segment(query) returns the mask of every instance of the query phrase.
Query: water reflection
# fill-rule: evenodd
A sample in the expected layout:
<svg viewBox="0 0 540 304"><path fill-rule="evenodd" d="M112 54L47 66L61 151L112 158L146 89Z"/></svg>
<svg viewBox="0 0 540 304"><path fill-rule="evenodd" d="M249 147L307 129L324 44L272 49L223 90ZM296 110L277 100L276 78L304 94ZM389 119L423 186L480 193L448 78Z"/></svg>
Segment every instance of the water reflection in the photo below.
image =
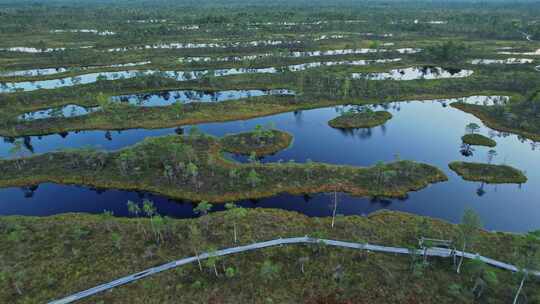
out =
<svg viewBox="0 0 540 304"><path fill-rule="evenodd" d="M533 56L540 55L540 49L537 49L537 50L530 52L518 52L504 51L498 52L499 54L510 55L522 55Z"/></svg>
<svg viewBox="0 0 540 304"><path fill-rule="evenodd" d="M275 96L286 95L291 96L295 95L295 92L287 89L275 89L271 90L230 90L213 92L207 91L183 90L139 94L125 95L112 97L113 102L129 103L130 105L147 107L164 106L168 106L179 102L183 103L200 102L219 102L253 97L268 96Z"/></svg>
<svg viewBox="0 0 540 304"><path fill-rule="evenodd" d="M115 68L132 67L146 65L152 63L149 61L145 61L141 62L135 62L119 64L116 64L101 66L71 67L46 68L38 69L21 70L11 71L0 71L0 77L33 77L53 75L62 73L71 72L77 72L87 70L103 68Z"/></svg>
<svg viewBox="0 0 540 304"><path fill-rule="evenodd" d="M135 94L116 96L111 97L111 102L115 103L128 104L132 106L151 107L170 106L178 103L185 104L195 102L218 102L263 96L293 96L296 92L285 89L274 89L272 90L232 90L212 92L189 90L167 91L151 93ZM101 106L91 107L84 107L77 105L67 105L61 107L26 113L16 117L21 121L28 121L40 119L61 118L71 118L90 114L95 112L101 110Z"/></svg>
<svg viewBox="0 0 540 304"><path fill-rule="evenodd" d="M193 57L185 57L179 58L179 61L184 63L207 62L236 62L249 61L271 57L291 58L314 57L333 56L352 55L376 53L396 52L400 54L414 54L422 51L422 49L414 48L385 49L369 48L361 48L359 49L346 49L328 50L324 51L320 50L314 51L294 51L282 53L267 53L238 56L212 57L203 57L199 56Z"/></svg>
<svg viewBox="0 0 540 304"><path fill-rule="evenodd" d="M370 73L353 73L352 77L358 79L379 80L411 80L424 79L428 80L433 79L458 78L468 77L473 74L472 70L457 69L428 66L421 67L413 67L398 69L393 69L388 72Z"/></svg>
<svg viewBox="0 0 540 304"><path fill-rule="evenodd" d="M470 64L477 65L481 65L500 64L528 64L533 62L534 60L533 59L523 58L509 58L505 59L473 59Z"/></svg>
<svg viewBox="0 0 540 304"><path fill-rule="evenodd" d="M51 33L86 33L95 34L99 36L107 36L116 35L116 32L108 31L109 30L99 31L95 29L68 29L70 30L62 29L58 29L56 30L51 30Z"/></svg>
<svg viewBox="0 0 540 304"><path fill-rule="evenodd" d="M10 47L8 48L0 48L0 51L14 52L33 53L45 53L61 51L65 50L67 48L43 48L23 47Z"/></svg>
<svg viewBox="0 0 540 304"><path fill-rule="evenodd" d="M101 81L127 79L154 75L162 77L172 78L178 81L187 81L201 78L208 75L216 77L229 76L253 73L272 74L285 71L302 71L308 69L329 66L347 65L358 66L373 64L397 62L401 60L400 58L394 59L363 60L343 61L313 62L282 67L250 68L235 68L211 70L189 71L165 71L165 72L153 70L141 71L135 70L84 74L72 77L66 78L47 80L19 82L10 82L0 83L0 93L7 93L21 91L31 91L41 89L52 89L93 83Z"/></svg>
<svg viewBox="0 0 540 304"><path fill-rule="evenodd" d="M62 107L26 113L16 117L20 120L27 121L39 119L60 118L65 118L76 117L86 115L100 110L100 107L92 107L86 108L81 106L75 105L67 105Z"/></svg>
<svg viewBox="0 0 540 304"><path fill-rule="evenodd" d="M257 40L259 41L236 42L224 42L202 43L162 43L149 45L139 46L134 46L115 48L108 49L108 52L124 52L133 50L154 49L186 49L209 48L246 48L250 47L273 46L291 46L296 45L301 43L301 41L264 40Z"/></svg>

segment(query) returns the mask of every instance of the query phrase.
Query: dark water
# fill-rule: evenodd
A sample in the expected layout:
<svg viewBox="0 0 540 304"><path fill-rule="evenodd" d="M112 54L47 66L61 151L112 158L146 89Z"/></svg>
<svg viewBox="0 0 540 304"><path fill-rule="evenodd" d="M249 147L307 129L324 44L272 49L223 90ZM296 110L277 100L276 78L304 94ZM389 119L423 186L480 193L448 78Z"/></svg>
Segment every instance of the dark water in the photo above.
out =
<svg viewBox="0 0 540 304"><path fill-rule="evenodd" d="M512 135L491 131L473 116L447 106L442 101L393 103L389 111L395 116L383 126L371 129L346 132L328 127L327 121L339 115L336 107L282 114L243 121L205 124L198 126L204 131L217 136L254 129L257 124L274 123L277 128L294 134L294 143L290 148L264 159L264 162L293 159L301 163L309 159L314 161L363 166L371 165L380 160L393 161L398 153L401 159L410 159L428 163L441 168L449 176L449 181L432 185L418 192L412 193L404 200L374 200L367 198L357 198L341 193L338 214L366 214L383 208L404 211L458 222L465 208L472 208L479 213L485 225L489 229L520 232L540 228L540 171L540 146ZM0 214L46 215L67 212L84 212L99 213L106 209L120 215L127 215L126 200L141 201L141 194L135 192L111 190L100 192L83 187L42 184L35 190L14 188L0 189ZM498 143L493 163L504 163L526 171L529 181L522 185L484 185L480 183L464 181L447 167L448 163L455 160L486 162L489 148L475 147L472 156L466 157L461 154L461 137L465 131L465 125L474 122L482 126L480 133L494 138ZM116 149L136 143L146 137L173 134L175 129L157 130L132 130L110 133L99 131L72 133L64 138L58 135L32 138L28 141L36 152L44 152L68 147L99 146L105 149ZM312 216L329 216L331 199L326 193L310 197L283 195L257 201L240 202L247 207L280 208L297 211ZM191 203L173 202L164 197L143 194L156 202L159 212L170 216L181 217L193 216ZM0 153L5 157L11 144L5 142L0 144ZM482 102L481 98L472 98L469 102Z"/></svg>

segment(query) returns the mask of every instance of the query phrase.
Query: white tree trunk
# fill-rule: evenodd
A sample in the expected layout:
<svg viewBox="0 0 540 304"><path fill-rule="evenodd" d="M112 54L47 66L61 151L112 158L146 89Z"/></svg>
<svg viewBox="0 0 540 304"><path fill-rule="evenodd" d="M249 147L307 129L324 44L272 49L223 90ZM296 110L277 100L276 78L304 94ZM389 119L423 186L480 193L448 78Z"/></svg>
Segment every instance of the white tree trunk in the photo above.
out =
<svg viewBox="0 0 540 304"><path fill-rule="evenodd" d="M522 279L519 287L514 298L513 303L513 304L517 304L518 299L523 287L525 281L527 277L527 273L525 273Z"/></svg>
<svg viewBox="0 0 540 304"><path fill-rule="evenodd" d="M215 262L213 266L216 277L220 277L219 276Z"/></svg>
<svg viewBox="0 0 540 304"><path fill-rule="evenodd" d="M237 243L237 230L236 223L233 223L234 237L234 243Z"/></svg>
<svg viewBox="0 0 540 304"><path fill-rule="evenodd" d="M331 228L334 228L335 222L336 213L337 207L337 193L335 190L334 195L334 206L332 215L332 219Z"/></svg>
<svg viewBox="0 0 540 304"><path fill-rule="evenodd" d="M197 251L194 253L196 253L196 257L198 262L198 265L201 272L203 271L202 265Z"/></svg>
<svg viewBox="0 0 540 304"><path fill-rule="evenodd" d="M22 291L21 290L18 285L18 283L14 283L14 286L16 290L19 295L23 295Z"/></svg>
<svg viewBox="0 0 540 304"><path fill-rule="evenodd" d="M462 254L460 258L460 260L457 267L457 274L461 274L460 273L461 268L464 258L463 252L464 254L466 247L466 243L465 241L463 246L462 253Z"/></svg>

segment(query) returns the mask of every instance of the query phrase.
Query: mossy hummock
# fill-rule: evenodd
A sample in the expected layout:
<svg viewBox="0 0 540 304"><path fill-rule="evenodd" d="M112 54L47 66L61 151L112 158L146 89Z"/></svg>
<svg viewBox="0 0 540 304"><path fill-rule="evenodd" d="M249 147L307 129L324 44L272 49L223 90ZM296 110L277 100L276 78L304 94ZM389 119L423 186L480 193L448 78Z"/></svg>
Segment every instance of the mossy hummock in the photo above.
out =
<svg viewBox="0 0 540 304"><path fill-rule="evenodd" d="M293 136L289 133L277 130L264 130L260 131L257 131L234 134L224 136L220 141L224 151L232 153L247 155L255 154L257 156L263 156L273 154L285 149L291 145L293 138Z"/></svg>
<svg viewBox="0 0 540 304"><path fill-rule="evenodd" d="M483 135L479 134L467 134L463 136L462 135L462 139L463 143L471 145L485 146L490 147L495 147L497 143L492 139Z"/></svg>
<svg viewBox="0 0 540 304"><path fill-rule="evenodd" d="M518 184L525 183L527 179L523 172L507 165L499 165L457 161L449 164L449 167L464 179L470 181L477 181L496 184L503 183L514 183Z"/></svg>
<svg viewBox="0 0 540 304"><path fill-rule="evenodd" d="M381 125L392 118L392 114L386 111L377 111L373 112L365 111L367 112L349 113L345 113L340 116L329 121L328 123L331 127L336 128L344 129L357 128L369 128Z"/></svg>

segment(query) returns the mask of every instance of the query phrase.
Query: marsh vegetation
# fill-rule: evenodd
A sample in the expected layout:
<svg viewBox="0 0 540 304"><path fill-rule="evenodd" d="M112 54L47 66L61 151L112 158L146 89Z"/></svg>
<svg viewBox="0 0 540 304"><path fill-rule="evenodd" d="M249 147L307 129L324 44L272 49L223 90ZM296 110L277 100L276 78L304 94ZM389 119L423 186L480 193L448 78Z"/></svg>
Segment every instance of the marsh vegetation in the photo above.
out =
<svg viewBox="0 0 540 304"><path fill-rule="evenodd" d="M538 156L540 136L539 5L528 1L471 3L358 1L354 3L295 0L284 2L202 0L196 3L160 0L149 6L143 1L82 1L52 0L45 3L10 0L0 4L0 153L0 215L22 215L0 219L0 302L19 303L44 302L114 277L168 260L236 244L289 235L321 235L414 248L421 237L445 238L460 249L475 251L517 264L522 269L538 266L538 234L523 236L481 231L481 220L489 229L524 232L538 228ZM281 248L224 259L212 258L203 263L103 294L88 301L170 302L181 297L184 301L229 302L358 302L361 296L366 303L395 302L533 303L539 300L538 283L526 273L505 274L474 262L398 258L370 253L361 254L315 246ZM100 215L67 214L43 218L23 217L79 211L101 214L105 205L109 211ZM365 215L379 209L399 209L416 215L385 212L363 217L345 215ZM315 218L277 210L245 210L243 206L295 210ZM421 217L417 214L437 217L462 224L457 226ZM175 221L167 216L200 218Z"/></svg>

